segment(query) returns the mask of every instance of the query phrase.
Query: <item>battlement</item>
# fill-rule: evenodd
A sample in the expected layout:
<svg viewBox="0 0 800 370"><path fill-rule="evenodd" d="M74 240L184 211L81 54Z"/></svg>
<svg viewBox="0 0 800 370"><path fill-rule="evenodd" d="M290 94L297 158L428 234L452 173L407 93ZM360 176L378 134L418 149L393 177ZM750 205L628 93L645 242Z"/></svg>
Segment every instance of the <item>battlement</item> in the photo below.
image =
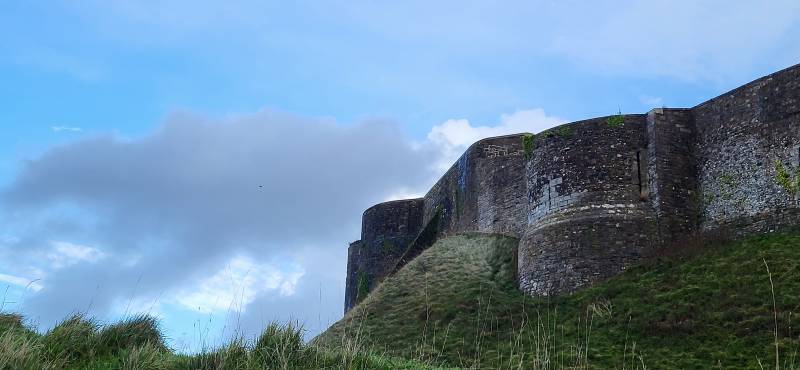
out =
<svg viewBox="0 0 800 370"><path fill-rule="evenodd" d="M430 246L437 236L467 232L497 233L519 237L518 276L520 290L533 296L569 293L616 274L687 235L724 227L741 234L774 231L800 225L797 178L800 165L800 64L752 82L691 108L655 108L647 113L600 117L569 123L536 134L524 133L484 139L472 144L422 199L383 203L365 211L361 240L350 245L345 310L350 308L378 282ZM380 249L384 240L391 240L393 248ZM369 283L359 282L359 276L369 278Z"/></svg>

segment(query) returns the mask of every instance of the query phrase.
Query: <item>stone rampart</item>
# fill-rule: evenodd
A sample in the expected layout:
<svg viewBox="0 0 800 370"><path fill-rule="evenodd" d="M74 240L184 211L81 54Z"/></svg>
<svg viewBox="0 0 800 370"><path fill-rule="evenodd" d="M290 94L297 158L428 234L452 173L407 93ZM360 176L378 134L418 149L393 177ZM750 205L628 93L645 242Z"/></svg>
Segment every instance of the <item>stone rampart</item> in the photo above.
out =
<svg viewBox="0 0 800 370"><path fill-rule="evenodd" d="M697 147L701 227L705 229L724 227L744 232L767 232L798 224L800 220L797 199L797 180L800 155L800 66L795 66L752 82L692 108L697 132ZM780 172L784 172L786 181L782 181Z"/></svg>
<svg viewBox="0 0 800 370"><path fill-rule="evenodd" d="M425 210L424 223L428 223L434 215L440 214L439 232L446 234L475 231L500 233L517 236L524 225L524 209L526 205L520 194L524 193L524 184L523 177L525 162L525 156L522 144L523 133L480 140L469 147L466 151L432 188L425 196Z"/></svg>
<svg viewBox="0 0 800 370"><path fill-rule="evenodd" d="M519 283L522 291L534 295L546 295L573 291L594 281L615 275L650 251L654 248L655 215L646 195L647 182L645 157L647 152L646 118L643 114L599 118L577 122L552 129L533 138L534 148L526 169L528 210L527 225L519 244Z"/></svg>
<svg viewBox="0 0 800 370"><path fill-rule="evenodd" d="M422 228L423 205L424 201L420 199L403 200L381 203L366 210L362 217L362 232L361 239L350 244L348 251L348 260L345 299L345 311L349 310L391 272L407 248L410 242L414 240Z"/></svg>
<svg viewBox="0 0 800 370"><path fill-rule="evenodd" d="M538 134L522 134L483 139L472 145L422 199L378 204L365 212L361 240L350 245L345 306L346 311L386 276L432 245L438 236L467 232L499 233L519 237L518 276L521 291L535 296L568 293L619 273L659 249L671 246L690 234L724 228L741 235L759 232L770 232L800 225L800 64L752 82L692 108L656 108L645 114L621 115L591 119L563 125Z"/></svg>

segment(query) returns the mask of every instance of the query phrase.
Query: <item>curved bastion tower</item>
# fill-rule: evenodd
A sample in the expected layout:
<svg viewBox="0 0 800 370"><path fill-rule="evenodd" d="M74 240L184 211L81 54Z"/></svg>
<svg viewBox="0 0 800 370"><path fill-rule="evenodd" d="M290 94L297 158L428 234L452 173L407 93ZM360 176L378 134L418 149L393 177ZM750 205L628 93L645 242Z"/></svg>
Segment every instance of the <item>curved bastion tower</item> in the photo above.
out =
<svg viewBox="0 0 800 370"><path fill-rule="evenodd" d="M496 233L518 237L518 280L520 291L537 296L570 293L617 274L661 248L667 248L692 235L723 228L737 235L776 231L800 224L799 194L800 180L800 64L752 82L692 108L656 108L647 113L601 117L570 123L536 134L524 133L480 140L470 147L423 198L380 203L363 212L361 240L349 244L345 312L354 306L385 278L444 236L467 232Z"/></svg>

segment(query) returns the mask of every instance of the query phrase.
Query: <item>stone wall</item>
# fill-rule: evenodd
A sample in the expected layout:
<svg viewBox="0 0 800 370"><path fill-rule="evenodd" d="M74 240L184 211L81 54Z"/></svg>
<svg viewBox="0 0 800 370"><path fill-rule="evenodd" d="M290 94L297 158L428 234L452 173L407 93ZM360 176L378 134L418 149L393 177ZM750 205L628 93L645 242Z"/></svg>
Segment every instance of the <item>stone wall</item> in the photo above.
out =
<svg viewBox="0 0 800 370"><path fill-rule="evenodd" d="M698 209L697 174L695 150L696 132L692 112L687 109L676 109L656 108L647 113L647 149L646 154L648 183L647 194L642 194L649 199L655 213L658 230L657 238L660 242L669 243L680 237L696 231L698 223Z"/></svg>
<svg viewBox="0 0 800 370"><path fill-rule="evenodd" d="M480 140L469 147L459 159L432 188L425 196L425 212L424 221L426 225L437 212L441 212L439 232L446 234L474 231L501 233L518 237L523 227L525 202L520 195L524 193L523 175L525 162L522 141L524 134L517 134Z"/></svg>
<svg viewBox="0 0 800 370"><path fill-rule="evenodd" d="M348 260L345 297L345 312L354 306L368 292L373 290L382 279L391 273L400 258L422 229L423 198L386 202L371 207L365 211L362 217L362 232L361 239L350 244L348 251Z"/></svg>
<svg viewBox="0 0 800 370"><path fill-rule="evenodd" d="M519 245L518 274L521 291L533 295L546 295L573 291L594 281L615 275L653 249L654 213L646 197L641 196L648 181L643 175L642 153L646 153L646 117L642 115L626 115L619 122L609 121L610 117L587 120L562 126L536 136L532 156L526 165L527 197L528 206L527 225Z"/></svg>
<svg viewBox="0 0 800 370"><path fill-rule="evenodd" d="M689 109L658 108L642 114L596 118L560 126L536 135L523 134L484 139L473 144L422 199L380 204L365 211L361 241L354 242L349 248L346 299L346 310L356 303L359 285L370 291L380 280L429 247L442 235L469 232L499 233L519 237L518 276L521 290L532 295L566 294L616 274L662 247L667 247L696 232L725 228L744 234L776 231L800 224L800 64L748 84Z"/></svg>
<svg viewBox="0 0 800 370"><path fill-rule="evenodd" d="M701 202L701 227L706 230L724 226L743 232L767 232L799 224L797 196L779 184L778 166L783 167L789 177L789 181L796 179L800 156L800 66L795 66L752 82L692 108L698 136L697 144L699 191Z"/></svg>

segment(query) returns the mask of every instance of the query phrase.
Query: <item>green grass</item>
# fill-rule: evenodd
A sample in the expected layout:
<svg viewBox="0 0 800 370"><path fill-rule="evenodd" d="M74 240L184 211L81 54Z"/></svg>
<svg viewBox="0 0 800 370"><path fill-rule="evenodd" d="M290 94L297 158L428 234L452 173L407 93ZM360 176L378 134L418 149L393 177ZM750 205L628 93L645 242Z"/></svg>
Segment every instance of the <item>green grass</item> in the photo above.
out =
<svg viewBox="0 0 800 370"><path fill-rule="evenodd" d="M617 114L612 116L608 117L606 121L607 125L614 128L623 126L625 121L624 116L620 113Z"/></svg>
<svg viewBox="0 0 800 370"><path fill-rule="evenodd" d="M797 369L796 353L800 346L800 331L795 312L800 308L800 233L759 236L706 249L702 252L666 257L630 269L621 275L571 296L546 299L526 297L517 291L514 279L514 253L517 241L512 238L479 234L454 236L440 241L383 283L340 321L313 341L314 345L333 348L343 341L357 337L366 345L393 355L424 360L437 364L481 368L632 368L667 369L720 368L729 369L776 368L776 342L780 369ZM770 276L774 285L774 307L772 292Z"/></svg>
<svg viewBox="0 0 800 370"><path fill-rule="evenodd" d="M294 325L269 325L263 333L252 342L240 338L233 340L223 347L193 355L176 354L166 346L155 319L147 316L137 316L115 324L103 326L80 315L71 316L43 335L38 334L25 325L19 315L4 313L0 315L0 370L82 369L164 370L179 369L233 369L237 370L268 369L434 369L423 363L388 356L370 351L359 342L349 341L337 349L326 349L305 345L302 340L302 329Z"/></svg>
<svg viewBox="0 0 800 370"><path fill-rule="evenodd" d="M527 297L516 291L515 272L517 239L487 234L456 235L440 240L386 280L335 325L308 344L302 342L302 329L294 325L269 325L258 338L232 340L224 346L192 355L177 354L166 346L156 320L145 315L104 326L81 315L71 316L45 334L38 334L17 314L0 313L0 369L337 369L429 369L447 367L526 369L680 369L735 368L796 369L800 335L795 313L800 307L800 233L762 235L718 246L705 246L701 252L690 250L634 267L614 278L571 296L544 299Z"/></svg>

